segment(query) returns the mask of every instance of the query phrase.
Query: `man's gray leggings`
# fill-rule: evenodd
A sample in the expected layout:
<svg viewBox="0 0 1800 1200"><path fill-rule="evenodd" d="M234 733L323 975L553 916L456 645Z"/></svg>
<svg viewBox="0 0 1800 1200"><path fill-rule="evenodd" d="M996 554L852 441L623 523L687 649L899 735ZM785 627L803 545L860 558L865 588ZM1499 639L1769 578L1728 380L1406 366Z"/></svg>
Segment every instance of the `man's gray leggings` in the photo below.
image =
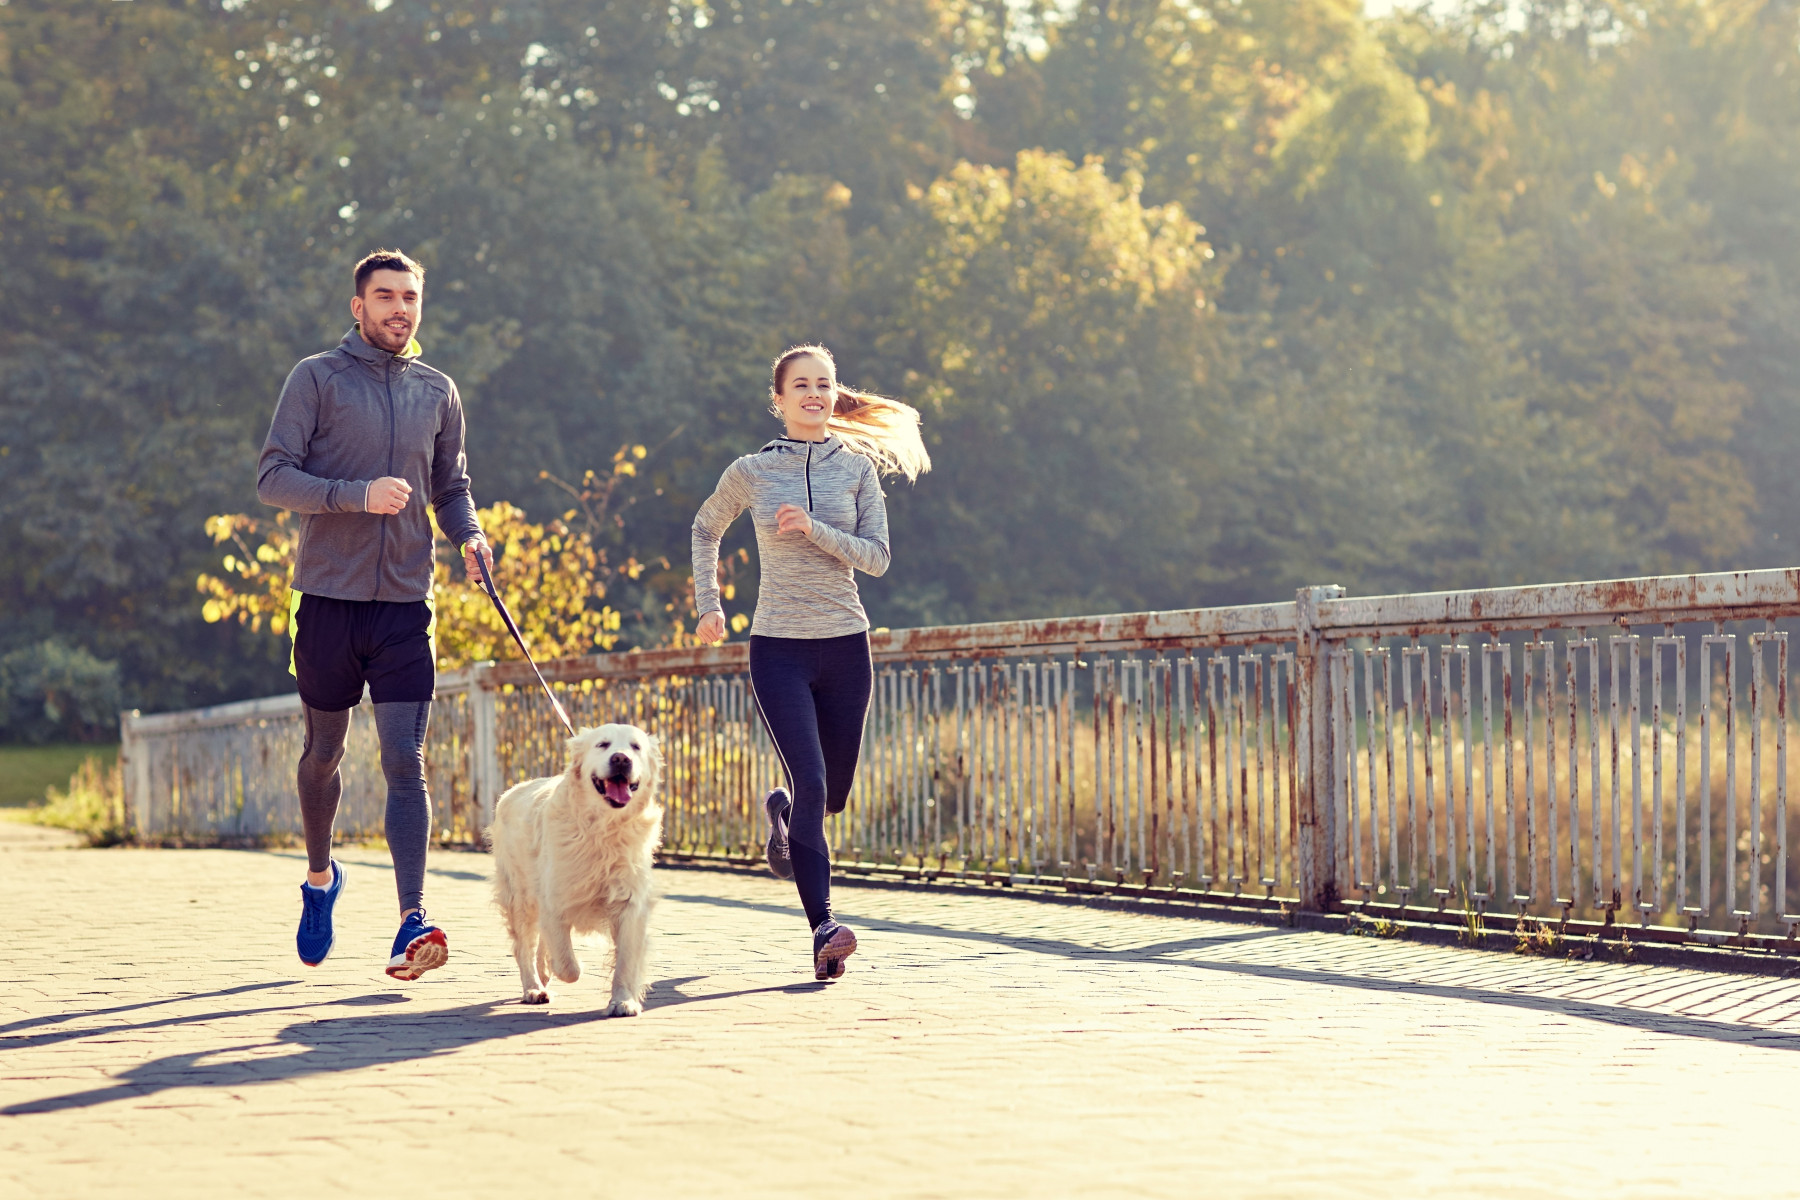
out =
<svg viewBox="0 0 1800 1200"><path fill-rule="evenodd" d="M386 829L401 911L421 907L427 850L431 828L431 807L424 774L423 750L431 705L430 701L377 703L372 705L387 788ZM305 739L298 770L298 787L309 869L316 873L328 870L334 823L342 791L340 767L352 710L322 711L304 705Z"/></svg>

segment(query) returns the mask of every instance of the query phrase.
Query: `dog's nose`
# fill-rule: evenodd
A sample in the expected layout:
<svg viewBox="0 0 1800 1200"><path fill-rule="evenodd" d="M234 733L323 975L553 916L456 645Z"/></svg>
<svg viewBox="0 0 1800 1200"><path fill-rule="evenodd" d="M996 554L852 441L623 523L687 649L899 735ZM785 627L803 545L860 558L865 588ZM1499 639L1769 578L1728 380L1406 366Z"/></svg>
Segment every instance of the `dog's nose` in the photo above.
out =
<svg viewBox="0 0 1800 1200"><path fill-rule="evenodd" d="M615 753L610 756L609 765L614 772L623 773L628 772L632 764L629 756L623 753Z"/></svg>

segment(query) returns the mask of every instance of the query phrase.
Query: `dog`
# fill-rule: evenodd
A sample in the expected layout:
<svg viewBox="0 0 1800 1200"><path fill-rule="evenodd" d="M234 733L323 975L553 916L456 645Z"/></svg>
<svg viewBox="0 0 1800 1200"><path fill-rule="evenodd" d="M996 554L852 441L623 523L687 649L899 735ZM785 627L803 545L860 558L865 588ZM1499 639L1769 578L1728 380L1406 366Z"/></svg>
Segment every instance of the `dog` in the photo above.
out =
<svg viewBox="0 0 1800 1200"><path fill-rule="evenodd" d="M614 963L608 1016L634 1016L642 1012L647 928L653 903L652 856L660 841L663 810L657 798L664 763L657 739L633 725L610 724L581 731L567 741L569 766L561 776L521 782L501 795L488 834L496 865L496 897L510 935L526 1004L548 1004L550 976L572 983L582 974L571 935L605 931L614 943Z"/></svg>

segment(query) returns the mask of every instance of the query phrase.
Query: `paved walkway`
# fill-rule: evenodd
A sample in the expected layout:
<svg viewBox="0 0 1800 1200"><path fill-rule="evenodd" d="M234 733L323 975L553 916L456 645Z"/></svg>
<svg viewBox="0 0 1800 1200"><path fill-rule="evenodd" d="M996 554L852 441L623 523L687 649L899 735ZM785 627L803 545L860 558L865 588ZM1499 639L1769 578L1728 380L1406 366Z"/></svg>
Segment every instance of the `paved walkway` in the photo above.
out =
<svg viewBox="0 0 1800 1200"><path fill-rule="evenodd" d="M638 1019L604 1021L604 970L560 991L549 1010L516 1005L516 979L489 897L489 860L476 854L434 854L427 899L451 936L452 964L415 985L392 984L380 972L391 932L392 881L382 853L352 850L336 955L318 970L301 968L290 952L301 863L293 852L75 850L0 838L0 1196L657 1196L928 1197L1465 1195L1690 1196L1800 1193L1790 1142L1800 1093L1800 982L1486 954L1384 941L1052 906L1005 898L843 888L839 906L864 943L842 983L811 982L805 933L791 890L770 880L695 871L664 872L648 1011Z"/></svg>

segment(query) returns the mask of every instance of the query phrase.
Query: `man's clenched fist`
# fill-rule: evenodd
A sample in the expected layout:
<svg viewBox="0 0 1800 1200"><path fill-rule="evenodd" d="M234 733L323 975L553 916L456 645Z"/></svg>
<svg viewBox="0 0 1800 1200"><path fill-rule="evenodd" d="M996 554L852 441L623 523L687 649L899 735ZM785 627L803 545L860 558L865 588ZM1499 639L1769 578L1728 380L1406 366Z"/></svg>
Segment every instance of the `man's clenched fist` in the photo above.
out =
<svg viewBox="0 0 1800 1200"><path fill-rule="evenodd" d="M406 481L393 477L384 477L375 480L369 485L365 505L366 511L371 514L390 515L400 512L408 502L412 489Z"/></svg>

